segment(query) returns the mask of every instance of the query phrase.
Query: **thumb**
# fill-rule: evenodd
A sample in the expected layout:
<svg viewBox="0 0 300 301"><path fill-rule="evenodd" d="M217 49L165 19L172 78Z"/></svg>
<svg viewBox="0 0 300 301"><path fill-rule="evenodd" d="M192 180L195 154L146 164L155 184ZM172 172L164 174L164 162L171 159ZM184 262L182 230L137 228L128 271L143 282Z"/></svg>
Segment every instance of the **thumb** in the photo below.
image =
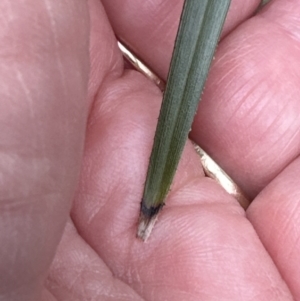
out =
<svg viewBox="0 0 300 301"><path fill-rule="evenodd" d="M1 43L0 58L0 227L0 296L6 300L37 300L44 276L52 259L66 221L78 174L81 154L83 146L87 108L85 101L88 78L88 29L89 25L86 3L80 0L44 1L34 0L28 1L0 1L0 39Z"/></svg>

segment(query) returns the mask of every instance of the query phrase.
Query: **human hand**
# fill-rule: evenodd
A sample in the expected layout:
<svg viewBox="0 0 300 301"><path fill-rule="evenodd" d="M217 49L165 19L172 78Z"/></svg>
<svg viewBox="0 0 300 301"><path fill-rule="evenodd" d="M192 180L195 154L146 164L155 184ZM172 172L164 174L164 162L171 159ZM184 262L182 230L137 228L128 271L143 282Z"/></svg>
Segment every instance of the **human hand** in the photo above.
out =
<svg viewBox="0 0 300 301"><path fill-rule="evenodd" d="M27 6L21 1L0 3L2 31L1 74L2 78L0 119L1 123L1 211L0 296L5 300L42 300L60 300L291 300L300 298L299 233L298 208L299 140L299 34L298 19L300 4L295 0L275 0L257 16L250 18L259 1L234 0L224 30L224 38L220 43L191 135L233 178L253 201L245 214L237 202L210 179L204 177L199 159L189 142L186 147L166 205L148 242L144 243L135 238L139 206L162 95L157 87L136 71L123 70L123 59L117 47L114 35L100 1L33 1ZM114 30L127 43L165 80L182 4L172 1L102 0ZM67 221L75 191L71 218ZM81 165L80 183L76 186ZM90 36L90 55L87 46ZM62 232L63 236L55 254Z"/></svg>

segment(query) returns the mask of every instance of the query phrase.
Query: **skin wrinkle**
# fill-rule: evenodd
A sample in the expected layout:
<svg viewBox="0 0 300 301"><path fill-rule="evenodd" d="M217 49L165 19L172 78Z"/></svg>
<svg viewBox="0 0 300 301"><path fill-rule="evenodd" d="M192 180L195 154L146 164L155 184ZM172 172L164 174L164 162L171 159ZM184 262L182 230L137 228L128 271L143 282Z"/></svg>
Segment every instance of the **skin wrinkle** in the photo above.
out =
<svg viewBox="0 0 300 301"><path fill-rule="evenodd" d="M255 111L253 108L257 107L260 110L254 114L256 117L253 116L248 122L251 127L256 124L261 122L254 121L258 118L262 118L260 116L265 115L261 113L268 108L268 103L265 103L264 106L259 106L261 99L257 97L257 100L254 102L248 102L252 105L249 108L245 100L248 96L252 96L252 91L257 91L259 86L263 85L263 81L257 81L256 85L251 86L251 89L247 91L247 95L243 96L243 100L239 102L235 109L234 113L238 116L242 114L238 114L242 107L247 117L251 111L251 117ZM256 142L253 144L254 139L249 137L248 144L252 146L247 149L247 151L244 155L245 159L250 158L256 153L257 146L259 146L261 142L264 142L264 138L268 135L265 134L271 131L270 130L275 123L277 122L276 118L273 118L272 124L267 127L262 133L259 133L260 138L256 134L255 140ZM259 159L256 155L256 162L262 161L268 154L264 152ZM230 126L230 121L233 121L235 116L234 114L231 114L229 120L225 124ZM265 123L265 118L263 118L263 123ZM259 94L263 94L262 90ZM247 84L245 82L245 87ZM238 132L238 127L236 129Z"/></svg>
<svg viewBox="0 0 300 301"><path fill-rule="evenodd" d="M299 50L300 46L299 39L300 41L300 33L299 36L294 34L296 34L299 30L291 30L291 28L282 24L282 22L279 22L275 19L271 19L265 16L263 13L256 16L256 18L263 20L263 23L266 24L266 28L268 26L270 26L275 29L278 33L279 34L284 37L289 41L290 41L289 45L293 45L295 48ZM297 21L298 19L298 17L294 17L296 18ZM295 45L295 41L297 42Z"/></svg>
<svg viewBox="0 0 300 301"><path fill-rule="evenodd" d="M100 206L95 206L95 210L91 213L87 221L87 225L91 225L97 217L100 211L104 209L107 204L107 202L104 203ZM108 197L108 201L110 198L111 197ZM91 209L93 208L90 208L90 211L92 211Z"/></svg>
<svg viewBox="0 0 300 301"><path fill-rule="evenodd" d="M32 97L30 89L27 86L23 75L21 71L22 70L16 69L16 77L19 82L20 86L23 90L24 91L25 99L27 100L30 113L30 117L32 121L36 119L36 115L34 109L34 104L33 97Z"/></svg>
<svg viewBox="0 0 300 301"><path fill-rule="evenodd" d="M217 90L219 85L220 86L224 87L223 91L229 91L230 89L230 87L234 87L236 86L236 82L234 78L231 78L233 79L229 81L228 78L230 78L231 74L233 74L232 69L229 70L227 74L223 74L225 75L219 80L213 83L212 83L214 87L216 87ZM223 101L216 103L215 107L217 109L215 110L222 109L220 108L226 109L227 106L231 106L233 105L229 102L224 103L224 101ZM239 90L242 90L243 88L248 86L249 84L250 83L246 82L241 86L239 88L238 86L236 91L232 93L232 95L227 98L231 99L232 97L236 97L236 96ZM226 82L224 86L223 81L225 81ZM200 106L201 108L201 104L200 102ZM242 99L241 102L243 101Z"/></svg>
<svg viewBox="0 0 300 301"><path fill-rule="evenodd" d="M283 1L281 2L282 4L278 1L277 6L281 6L280 8L275 11L274 6L275 5L270 5L264 9L262 11L259 15L275 25L279 26L282 29L286 32L286 34L294 39L298 42L299 42L300 38L300 34L299 17L297 13L294 9L294 3L291 2L297 2L296 1L292 0L294 1L290 1L290 4L286 4L286 2L283 6ZM272 18L269 17L272 16Z"/></svg>
<svg viewBox="0 0 300 301"><path fill-rule="evenodd" d="M261 81L256 81L258 82L253 85L252 85L250 89L245 89L249 84L250 83L246 82L233 93L229 99L234 97L235 95L239 95L241 100L236 104L234 109L231 114L228 118L224 123L227 124L233 123L234 125L234 118L240 115L237 113L244 112L248 113L248 111L253 111L247 108L245 110L245 103L247 103L246 99L251 97L254 91L261 85ZM259 99L257 102L253 103L253 107L257 106L258 102L259 103ZM229 106L233 104L227 103L229 104L225 104L225 106L227 105ZM220 102L219 107L221 110L221 104ZM242 96L242 91L246 91L243 94Z"/></svg>
<svg viewBox="0 0 300 301"><path fill-rule="evenodd" d="M252 300L254 301L258 300L262 300L262 296L264 296L266 292L270 292L271 294L276 296L278 297L282 297L282 292L278 293L277 291L279 290L275 287L268 287L270 288L266 288L265 290L253 295L253 297L248 301Z"/></svg>
<svg viewBox="0 0 300 301"><path fill-rule="evenodd" d="M160 285L156 283L153 283L152 285L156 290L164 288L168 288L173 291L173 294L176 295L177 298L181 298L183 300L194 300L199 298L199 294L202 298L207 295L203 290L199 284L199 290L196 292L192 292L184 291L184 290L177 287L175 289L173 286L169 285ZM153 288L153 297L149 300L156 300L157 298L155 295L154 290ZM208 299L211 300L213 299Z"/></svg>
<svg viewBox="0 0 300 301"><path fill-rule="evenodd" d="M278 122L275 118L273 121L264 132L264 133L261 134L261 138L259 142L258 140L258 143L263 139L267 132L270 131L271 128L275 126L273 125L275 125L277 121ZM285 114L285 110L281 110L283 111L279 112L279 115L277 119L278 119ZM273 144L277 144L275 143L277 142L282 138L280 137L276 140L278 141L273 142ZM258 115L264 115L260 113L262 112L260 112L256 115L260 116ZM257 106L255 102L253 105L253 107ZM285 132L288 131L288 127L287 126ZM262 109L264 109L263 107ZM284 133L283 134L284 136Z"/></svg>
<svg viewBox="0 0 300 301"><path fill-rule="evenodd" d="M286 259L290 260L292 263L292 259L296 256L293 255L297 254L296 255L298 254L298 249L300 248L296 248L299 246L300 236L299 234L298 237L296 239L293 243L295 245L291 245L289 249L288 248L288 252L285 255ZM300 280L297 281L300 283ZM292 227L293 229L296 227Z"/></svg>
<svg viewBox="0 0 300 301"><path fill-rule="evenodd" d="M179 19L177 22L171 22L171 16L175 13L179 11L181 12L183 6L183 2L182 1L178 1L173 4L175 5L170 6L167 1L163 0L159 3L160 4L155 3L155 6L153 6L153 10L159 11L163 12L163 16L161 22L158 23L151 34L154 38L159 32L163 31L167 40L170 40L175 38L173 33L177 31L179 23ZM154 1L152 2L157 2L158 1ZM148 2L151 3L151 1Z"/></svg>
<svg viewBox="0 0 300 301"><path fill-rule="evenodd" d="M63 91L63 96L67 96L67 88L66 81L64 73L64 69L63 67L62 60L59 49L60 49L60 45L57 32L57 25L55 19L54 13L52 7L51 1L49 0L43 0L49 17L50 24L51 24L50 28L52 32L53 41L55 46L54 48L56 60L58 64L58 69L60 76L60 82L62 83Z"/></svg>
<svg viewBox="0 0 300 301"><path fill-rule="evenodd" d="M292 126L295 123L297 122L294 122L299 120L296 120L292 122L290 124L291 126L288 126L287 126L285 130L277 140L273 143L274 147L276 147L275 143L278 142L279 142L280 138L282 139L282 137L286 137L290 130L290 128L295 128L295 130L290 136L287 142L283 147L280 152L282 154L284 154L288 152L288 149L291 153L293 151L292 147L296 150L294 151L295 155L295 158L290 159L290 163L295 159L298 157L298 153L300 148L300 144L299 142L297 147L295 144L294 141L298 141L300 140L296 138L298 138L300 133L299 131L299 127ZM295 147L293 147L294 145L295 145Z"/></svg>
<svg viewBox="0 0 300 301"><path fill-rule="evenodd" d="M231 66L228 76L228 78L233 77L231 78L235 79L239 78L239 74L241 74L249 81L257 77L258 67L254 51L256 47L253 47L253 44L245 44L248 42L246 42L242 46L240 41L236 50L236 54L230 52L230 56L232 56L232 60L228 61L226 65ZM245 62L247 61L248 68L246 70L245 67Z"/></svg>
<svg viewBox="0 0 300 301"><path fill-rule="evenodd" d="M205 262L210 263L211 261L210 260L206 260ZM172 252L175 252L174 248L172 248ZM160 261L159 258L157 258L158 260L157 259L158 263ZM220 250L221 251L219 247L218 250ZM161 268L163 269L163 265ZM178 262L178 260L175 261ZM197 262L197 260L194 261ZM184 231L184 230L183 229L183 231Z"/></svg>
<svg viewBox="0 0 300 301"><path fill-rule="evenodd" d="M245 159L250 158L253 153L259 148L258 146L265 141L265 137L268 137L267 133L271 132L272 134L272 129L278 122L278 117L282 116L283 112L283 110L275 117L267 123L264 118L260 117L263 116L262 112L267 110L264 109L268 108L268 104L267 103L262 107L260 107L259 112L258 110L254 116L254 119L249 121L249 126L255 124L255 120L257 123L262 123L257 121L258 119L264 120L263 122L265 127L264 126L264 130L259 133L259 137L257 134L255 140L256 140L255 144L252 144L251 150L246 154ZM264 160L264 158L268 157L268 153L263 153L265 154L261 154L261 157L256 157L256 162L260 162L260 161ZM259 102L258 100L257 102L253 104L253 108ZM278 126L274 128L278 129Z"/></svg>
<svg viewBox="0 0 300 301"><path fill-rule="evenodd" d="M74 278L72 278L72 281L70 281L68 288L71 291L78 285L82 287L83 287L83 292L87 295L85 292L86 287L82 285L82 281L84 270L85 272L86 267L85 265L78 267L74 268Z"/></svg>
<svg viewBox="0 0 300 301"><path fill-rule="evenodd" d="M83 257L78 255L76 257L72 256L73 248L72 242L69 247L72 248L71 252L66 251L64 256L68 256L70 258L78 264L84 264L78 268L81 268L73 271L68 271L69 275L73 275L79 271L78 284L74 283L72 277L72 288L68 286L68 291L72 291L73 287L75 291L80 285L80 281L83 288L79 293L80 296L86 296L86 298L91 295L91 291L93 291L97 301L101 296L101 300L126 300L123 298L129 297L125 299L132 300L129 293L123 293L121 292L113 296L114 287L119 283L121 284L120 280L115 277L105 264L107 271L103 271L103 268L99 269L99 260L97 256L93 259L85 255L87 260L86 263ZM95 274L97 280L102 273L105 278L105 283L98 286L97 285L98 280L90 283L89 279L93 279L92 274ZM72 236L74 237L71 239L77 243L84 243L85 247L89 249L89 252L94 252L94 250L79 237ZM50 276L53 274L56 269L64 269L64 265L61 265L60 262L55 262L55 266L50 274ZM54 279L50 278L48 285L52 287L58 282ZM74 233L75 229L68 223L68 232L72 231ZM88 288L85 288L85 283L88 282L89 284ZM128 287L131 292L132 288ZM103 299L105 297L110 299ZM66 241L63 243L67 243L67 239ZM75 259L78 256L78 260ZM94 264L95 268L92 268ZM121 285L124 285L123 281ZM104 264L101 260L102 264Z"/></svg>
<svg viewBox="0 0 300 301"><path fill-rule="evenodd" d="M233 51L228 51L223 55L218 58L215 63L221 69L226 68L226 66L230 66L230 68L227 68L228 70L223 76L216 81L212 83L216 90L218 90L218 87L222 87L222 91L229 91L230 87L234 87L237 79L238 75L234 75L242 73L240 70L244 69L246 55L252 57L248 54L253 52L253 44L239 43L239 45L242 44L243 53L241 49L236 47L232 50L237 52L236 56ZM243 87L247 87L249 79L254 78L252 77L257 77L257 73L251 74L243 72L243 77L247 77L248 81L244 81L243 85L239 87L241 91ZM216 111L224 107L224 101L215 103ZM238 97L232 91L231 95L225 97L230 100L234 95L236 99ZM248 49L249 53L245 53L246 48ZM225 105L230 105L230 102L226 102ZM242 55L239 59L238 55ZM228 78L232 78L229 82ZM254 89L255 85L251 88ZM226 38L224 42L226 43ZM247 61L249 64L249 59ZM247 92L250 93L251 91Z"/></svg>
<svg viewBox="0 0 300 301"><path fill-rule="evenodd" d="M269 137L273 137L274 141L270 146L271 149L273 145L275 148L276 146L275 144L281 140L283 136L287 136L286 135L290 130L292 128L298 129L299 127L290 126L297 122L297 117L293 118L294 119L289 120L289 124L284 121L287 120L286 115L288 104L283 108L282 108L276 117L273 121L266 129L262 134L262 136L267 136L265 133L270 132ZM272 135L270 134L275 132L273 130L272 132L272 127L277 130L277 135ZM299 133L299 130L294 133L292 133L292 136ZM284 153L282 149L280 153ZM276 125L279 124L279 126ZM291 159L292 160L295 158Z"/></svg>
<svg viewBox="0 0 300 301"><path fill-rule="evenodd" d="M286 233L295 233L294 229L297 229L296 224L291 218L291 222L290 220L286 220L286 221L280 231L277 239L280 241L284 241L286 236ZM293 208L289 209L289 213L288 216L291 217L297 213L296 208L297 210L299 206L300 205L296 203ZM284 197L283 195L282 197Z"/></svg>
<svg viewBox="0 0 300 301"><path fill-rule="evenodd" d="M225 38L220 42L219 47L216 54L217 56L216 61L213 63L221 66L225 66L227 65L231 66L234 62L238 61L242 62L244 57L246 58L246 55L240 51L242 49L238 47L242 47L243 51L248 51L247 55L251 54L253 51L252 45L254 44L247 43L251 37L247 36L243 36L239 38L238 44L229 34L229 36ZM229 72L230 72L234 75L233 69L230 68L222 77L218 79L220 83L223 83L224 79L228 76ZM242 30L250 21L248 20L243 23L237 30ZM229 47L230 46L230 51L224 51L220 53L218 52L221 48L225 48ZM241 62L240 66L243 67L243 65ZM252 35L257 35L253 33ZM230 45L229 44L228 40L229 42L230 40Z"/></svg>
<svg viewBox="0 0 300 301"><path fill-rule="evenodd" d="M60 49L60 45L58 35L58 31L57 33L58 27L55 18L55 16L52 8L52 4L50 0L44 0L44 2L51 26L50 27L52 34L54 45L54 51L60 77L60 82L62 86L62 97L63 97L67 98L68 92L68 88L66 82L65 74L61 55L59 49ZM66 133L65 135L66 145L70 144L70 142L68 142L71 132L70 123L69 123L67 118L65 118L61 125L64 127ZM67 170L63 169L64 174L64 178L66 176ZM67 154L67 148L64 149L65 155ZM65 103L65 107L67 108L67 103Z"/></svg>

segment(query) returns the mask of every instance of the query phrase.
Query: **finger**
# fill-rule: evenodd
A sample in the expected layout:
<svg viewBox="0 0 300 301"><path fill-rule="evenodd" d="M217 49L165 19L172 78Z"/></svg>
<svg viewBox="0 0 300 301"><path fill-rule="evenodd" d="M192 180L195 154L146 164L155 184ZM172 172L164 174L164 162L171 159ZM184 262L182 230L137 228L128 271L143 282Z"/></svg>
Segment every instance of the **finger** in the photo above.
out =
<svg viewBox="0 0 300 301"><path fill-rule="evenodd" d="M0 224L1 231L0 236L1 245L0 252L0 296L6 300L38 300L46 272L52 259L67 217L78 176L83 145L87 107L85 103L89 68L88 47L88 17L86 5L83 1L37 1L31 0L30 4L23 1L0 1L0 37L1 41L0 60L1 95L0 108Z"/></svg>
<svg viewBox="0 0 300 301"><path fill-rule="evenodd" d="M174 1L170 0L161 1L157 0L146 1L140 0L101 0L106 10L116 34L137 54L161 77L166 79L173 47L183 3L183 0ZM254 12L260 1L258 0L233 0L230 9L223 33L225 35Z"/></svg>
<svg viewBox="0 0 300 301"><path fill-rule="evenodd" d="M299 29L297 18L300 11L300 3L296 1L284 1L278 0L272 2L257 16L247 21L226 38L220 45L216 57L194 124L192 136L235 180L252 198L264 187L290 162L299 155L300 147L300 121L298 117L300 113L299 83L300 77Z"/></svg>
<svg viewBox="0 0 300 301"><path fill-rule="evenodd" d="M266 187L256 199L247 214L250 220L253 224L259 236L269 253L272 257L282 276L287 283L293 294L295 300L300 300L300 257L299 253L300 247L300 232L299 209L300 204L299 199L299 184L298 179L300 172L300 157L291 164Z"/></svg>
<svg viewBox="0 0 300 301"><path fill-rule="evenodd" d="M66 227L61 241L57 251L56 256L51 266L50 272L47 280L46 285L50 292L59 300L67 301L80 300L87 300L140 301L144 300L129 286L116 278L97 254L80 236L77 232L73 224L69 222Z"/></svg>
<svg viewBox="0 0 300 301"><path fill-rule="evenodd" d="M133 287L137 293L147 300L217 300L292 300L290 295L275 266L258 239L255 232L235 200L228 195L212 181L204 180L198 158L191 145L187 144L170 194L163 211L148 243L143 243L135 238L141 196L161 97L155 87L144 78L133 71L126 74L121 78L102 86L92 112L87 135L85 156L80 186L74 205L72 216L78 231L104 261L116 277Z"/></svg>
<svg viewBox="0 0 300 301"><path fill-rule="evenodd" d="M123 57L118 48L116 39L103 7L102 5L99 5L98 0L88 0L89 13L90 19L90 56L91 60L90 69L90 74L88 92L88 101L89 107L91 107L101 85L108 78L114 78L122 75L124 62Z"/></svg>

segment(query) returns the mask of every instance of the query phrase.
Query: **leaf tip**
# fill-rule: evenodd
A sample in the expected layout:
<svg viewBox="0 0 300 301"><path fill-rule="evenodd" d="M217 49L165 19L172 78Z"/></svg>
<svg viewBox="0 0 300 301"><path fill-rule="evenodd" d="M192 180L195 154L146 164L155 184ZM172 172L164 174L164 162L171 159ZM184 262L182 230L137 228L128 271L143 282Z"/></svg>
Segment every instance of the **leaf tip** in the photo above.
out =
<svg viewBox="0 0 300 301"><path fill-rule="evenodd" d="M141 239L145 242L149 237L155 224L157 220L158 214L164 205L163 203L158 205L154 206L147 207L144 200L142 200L140 214L138 224L137 237Z"/></svg>
<svg viewBox="0 0 300 301"><path fill-rule="evenodd" d="M139 218L137 234L137 237L141 239L145 242L146 242L150 235L152 231L157 219L157 215L151 217L147 216L146 216L142 213L141 213Z"/></svg>

